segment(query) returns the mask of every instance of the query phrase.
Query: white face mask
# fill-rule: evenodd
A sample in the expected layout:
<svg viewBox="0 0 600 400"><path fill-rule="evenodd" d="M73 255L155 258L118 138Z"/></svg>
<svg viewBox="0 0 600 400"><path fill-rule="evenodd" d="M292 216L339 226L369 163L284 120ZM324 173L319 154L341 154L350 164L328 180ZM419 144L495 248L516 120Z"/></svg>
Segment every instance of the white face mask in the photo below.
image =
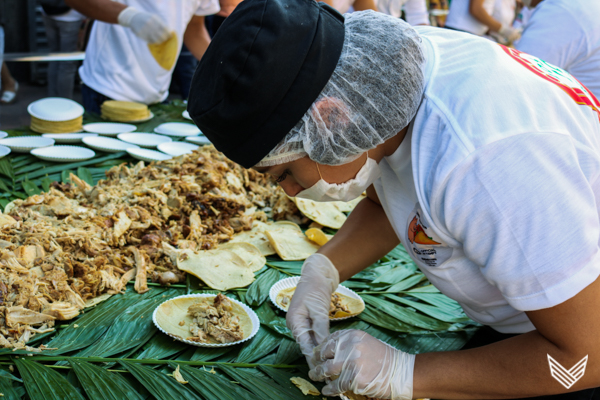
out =
<svg viewBox="0 0 600 400"><path fill-rule="evenodd" d="M347 202L357 198L373 183L380 177L381 171L377 162L367 156L367 160L354 179L338 184L325 182L322 178L309 188L298 193L296 197L322 202L333 201L342 201Z"/></svg>

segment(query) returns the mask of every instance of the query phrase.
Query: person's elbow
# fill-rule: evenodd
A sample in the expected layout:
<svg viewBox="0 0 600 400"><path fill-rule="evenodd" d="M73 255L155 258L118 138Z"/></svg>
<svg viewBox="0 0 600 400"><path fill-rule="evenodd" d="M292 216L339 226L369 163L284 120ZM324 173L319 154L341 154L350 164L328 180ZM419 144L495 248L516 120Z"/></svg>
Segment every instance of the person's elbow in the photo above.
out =
<svg viewBox="0 0 600 400"><path fill-rule="evenodd" d="M469 13L475 17L476 17L481 14L482 6L481 2L477 0L471 0L469 6Z"/></svg>

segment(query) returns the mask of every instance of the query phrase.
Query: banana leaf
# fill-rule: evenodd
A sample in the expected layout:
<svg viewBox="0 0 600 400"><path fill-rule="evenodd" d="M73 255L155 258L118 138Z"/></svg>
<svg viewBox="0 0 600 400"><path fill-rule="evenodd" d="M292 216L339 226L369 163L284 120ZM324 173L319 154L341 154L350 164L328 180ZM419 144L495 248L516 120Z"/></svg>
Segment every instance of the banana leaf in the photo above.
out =
<svg viewBox="0 0 600 400"><path fill-rule="evenodd" d="M138 400L144 399L126 380L117 373L110 373L104 369L83 361L69 360L70 364L89 398L94 399L119 400L123 399Z"/></svg>
<svg viewBox="0 0 600 400"><path fill-rule="evenodd" d="M90 171L90 170L84 167L80 166L77 170L77 176L84 181L90 185L94 185L94 180Z"/></svg>
<svg viewBox="0 0 600 400"><path fill-rule="evenodd" d="M84 397L80 395L77 391L65 378L55 371L41 364L22 358L14 359L14 361L24 382L25 388L31 399L42 400L84 400Z"/></svg>

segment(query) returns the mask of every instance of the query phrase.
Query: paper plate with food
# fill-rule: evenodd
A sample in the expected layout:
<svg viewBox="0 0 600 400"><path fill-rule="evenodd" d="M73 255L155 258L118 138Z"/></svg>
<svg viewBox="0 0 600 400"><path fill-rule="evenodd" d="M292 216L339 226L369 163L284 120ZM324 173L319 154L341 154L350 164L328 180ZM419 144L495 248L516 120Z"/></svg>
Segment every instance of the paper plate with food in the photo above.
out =
<svg viewBox="0 0 600 400"><path fill-rule="evenodd" d="M153 314L153 321L159 330L177 340L191 345L203 347L222 347L234 345L244 342L255 336L259 329L260 322L255 312L243 303L220 294L216 295L210 294L196 294L179 296L164 302L157 307Z"/></svg>
<svg viewBox="0 0 600 400"><path fill-rule="evenodd" d="M332 297L330 307L330 312L329 316L330 320L343 320L360 314L365 308L365 304L361 297L355 292L343 286L339 285ZM269 297L273 304L281 310L287 312L300 277L290 277L279 281L272 286L269 293Z"/></svg>

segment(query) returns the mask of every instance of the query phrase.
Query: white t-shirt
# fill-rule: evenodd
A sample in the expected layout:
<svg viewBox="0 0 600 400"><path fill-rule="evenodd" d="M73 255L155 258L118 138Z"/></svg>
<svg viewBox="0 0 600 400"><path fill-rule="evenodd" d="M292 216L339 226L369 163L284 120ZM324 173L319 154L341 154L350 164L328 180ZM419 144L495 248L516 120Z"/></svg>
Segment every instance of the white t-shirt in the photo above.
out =
<svg viewBox="0 0 600 400"><path fill-rule="evenodd" d="M574 76L596 95L596 97L600 97L600 25L597 20L600 13L600 0L543 0L534 10L516 47L520 50L533 55L570 72Z"/></svg>
<svg viewBox="0 0 600 400"><path fill-rule="evenodd" d="M148 104L158 103L167 98L172 71L164 70L152 56L145 41L139 38L128 28L113 24L96 21L93 27L86 52L86 58L79 72L83 83L98 92L115 100L132 101ZM162 19L169 29L176 32L180 48L187 25L194 15L204 16L214 14L219 11L219 0L120 0L119 2L156 15Z"/></svg>
<svg viewBox="0 0 600 400"><path fill-rule="evenodd" d="M469 10L470 4L470 0L453 0L450 5L450 9L447 18L445 26L456 29L472 33L480 36L484 34L488 31L488 27L473 17ZM483 6L486 11L491 15L493 11L496 0L484 0Z"/></svg>
<svg viewBox="0 0 600 400"><path fill-rule="evenodd" d="M496 0L493 11L491 15L492 17L501 23L508 26L512 26L516 16L516 0Z"/></svg>
<svg viewBox="0 0 600 400"><path fill-rule="evenodd" d="M426 0L374 0L379 11L386 14L391 15L397 18L401 17L402 9L404 9L407 22L412 25L429 25L429 15L425 1Z"/></svg>
<svg viewBox="0 0 600 400"><path fill-rule="evenodd" d="M599 102L568 74L538 59L469 34L427 27L415 27L423 39L426 58L424 98L407 136L396 153L379 161L383 176L375 183L376 191L396 233L417 265L439 290L459 303L471 318L505 333L522 333L535 329L525 312L555 306L574 296L600 275L600 135Z"/></svg>

